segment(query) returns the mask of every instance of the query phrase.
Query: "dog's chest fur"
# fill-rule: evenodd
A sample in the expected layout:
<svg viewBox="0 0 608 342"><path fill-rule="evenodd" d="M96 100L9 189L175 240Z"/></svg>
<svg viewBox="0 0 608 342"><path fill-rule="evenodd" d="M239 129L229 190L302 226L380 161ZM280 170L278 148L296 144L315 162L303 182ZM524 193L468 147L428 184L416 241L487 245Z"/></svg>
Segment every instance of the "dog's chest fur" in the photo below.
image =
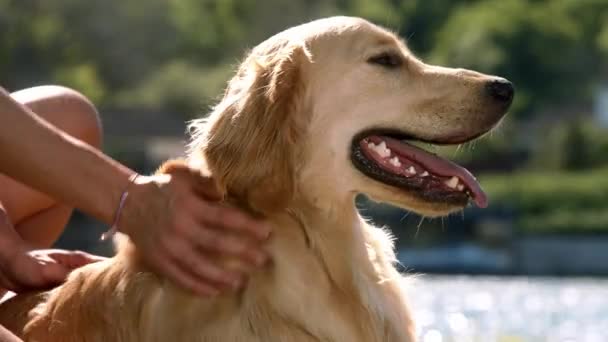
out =
<svg viewBox="0 0 608 342"><path fill-rule="evenodd" d="M270 248L273 254L273 263L269 270L256 274L238 300L189 306L184 299L159 301L151 311L159 313L168 311L166 306L190 307L191 311L181 319L181 327L151 334L160 342L167 338L175 339L177 330L187 335L176 340L207 342L215 341L230 342L301 342L316 341L339 342L409 342L414 340L412 324L402 286L403 279L392 266L392 243L385 232L367 225L355 215L351 224L359 225L360 229L350 234L344 231L344 227L316 227L312 232L303 230L302 224L309 224L287 215L276 220L275 232ZM190 326L184 324L195 316L201 318Z"/></svg>
<svg viewBox="0 0 608 342"><path fill-rule="evenodd" d="M393 266L394 256L390 236L382 230L368 225L354 212L328 225L324 218L318 221L293 214L279 219L280 231L273 242L274 260L272 288L262 292L277 318L290 326L287 331L300 331L305 337L291 339L285 336L275 341L361 341L369 342L412 341L412 324L403 288L404 279ZM272 336L266 336L260 341L268 341L270 337L277 337L276 332Z"/></svg>
<svg viewBox="0 0 608 342"><path fill-rule="evenodd" d="M384 231L366 225L356 214L350 218L350 226L314 226L315 230L302 229L302 224L316 224L295 219L289 215L279 218L270 248L273 254L273 264L266 270L256 273L245 290L238 295L229 295L210 300L193 297L151 275L124 266L120 259L108 268L96 267L75 274L65 287L52 292L48 302L37 310L38 316L30 331L30 336L46 336L48 341L95 341L106 338L121 342L141 341L158 342L164 341L233 342L301 342L316 341L339 342L414 342L412 324L401 283L402 279L391 264L394 257L390 240ZM94 284L110 282L102 287L108 291L98 291ZM73 307L72 302L80 302L81 306ZM66 322L60 325L52 322Z"/></svg>

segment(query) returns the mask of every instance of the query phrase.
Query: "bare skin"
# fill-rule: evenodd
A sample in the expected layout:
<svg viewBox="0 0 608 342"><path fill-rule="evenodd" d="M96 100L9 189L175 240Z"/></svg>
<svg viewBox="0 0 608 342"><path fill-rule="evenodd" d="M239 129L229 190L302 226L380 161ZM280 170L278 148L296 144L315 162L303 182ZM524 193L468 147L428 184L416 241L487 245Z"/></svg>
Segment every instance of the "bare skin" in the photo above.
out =
<svg viewBox="0 0 608 342"><path fill-rule="evenodd" d="M6 329L1 326L0 327L0 341L5 342L22 342L22 340L17 337L10 332Z"/></svg>
<svg viewBox="0 0 608 342"><path fill-rule="evenodd" d="M71 213L72 208L41 192L35 190L4 175L0 174L0 202L4 207L10 220L21 237L33 247L40 248L48 248L55 242L61 233ZM12 93L11 97L20 103L26 106L42 118L59 129L97 149L101 149L102 132L96 109L85 97L76 92L66 88L49 86L32 88Z"/></svg>
<svg viewBox="0 0 608 342"><path fill-rule="evenodd" d="M107 224L111 223L120 197L134 172L99 151L102 135L96 109L84 96L70 89L59 87L38 87L10 94L0 87L0 193L0 287L18 292L52 286L62 281L72 269L100 259L77 251L39 250L50 247L61 234L74 207L78 208ZM214 181L195 172L171 175L141 176L129 188L129 196L121 216L120 230L129 236L150 266L182 286L200 295L209 296L216 295L224 289L238 287L243 284L248 273L265 262L267 258L262 246L271 232L264 222L219 202L221 196ZM208 257L212 253L237 256L252 267L238 272L213 263ZM12 341L3 331L0 326L0 341Z"/></svg>
<svg viewBox="0 0 608 342"><path fill-rule="evenodd" d="M44 248L49 248L57 239L63 230L72 212L72 208L41 192L33 189L0 173L0 226L5 233L14 230L24 242L23 249ZM97 149L101 147L101 127L96 109L84 96L67 88L48 86L32 88L13 93L11 97L16 101L34 111L42 118L59 129ZM0 276L0 284L14 292L27 287L23 282L36 284L42 282L29 273L43 274L33 270L21 272L28 279L24 280L11 279L4 271ZM71 259L77 260L77 254L63 253L62 259L70 264L81 265L96 260L93 256L82 254L78 263L72 263ZM18 258L17 262L13 263L14 269L31 269L31 264L24 261L29 259ZM35 256L44 258L57 255L49 251L37 251ZM57 272L47 267L60 280L65 270L61 269ZM7 249L3 254L17 253L17 248ZM3 265L2 269L6 269L10 265Z"/></svg>

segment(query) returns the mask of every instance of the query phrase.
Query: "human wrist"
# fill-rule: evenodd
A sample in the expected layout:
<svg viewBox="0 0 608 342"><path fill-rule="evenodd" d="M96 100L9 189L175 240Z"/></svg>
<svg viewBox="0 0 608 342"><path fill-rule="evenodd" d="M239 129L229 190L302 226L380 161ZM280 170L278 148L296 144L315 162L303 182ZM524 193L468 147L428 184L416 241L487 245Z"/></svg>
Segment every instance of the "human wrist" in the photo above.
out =
<svg viewBox="0 0 608 342"><path fill-rule="evenodd" d="M0 172L35 189L48 194L67 205L73 206L109 225L112 221L116 204L133 171L105 154L101 151L71 136L48 123L24 106L18 103L7 94L0 91L0 151ZM36 139L23 139L24 136L36 136ZM70 177L64 176L70 173Z"/></svg>
<svg viewBox="0 0 608 342"><path fill-rule="evenodd" d="M130 182L123 193L129 193L128 194L121 209L120 204L120 198L117 203L115 210L116 231L120 232L132 237L132 235L138 233L142 224L147 218L156 214L156 208L150 204L163 196L159 196L161 191L158 180L158 176L149 176L139 175L136 177L132 177Z"/></svg>
<svg viewBox="0 0 608 342"><path fill-rule="evenodd" d="M76 207L84 211L88 214L98 219L102 222L108 225L112 224L122 195L125 190L130 184L130 180L136 173L120 164L116 164L119 166L108 170L109 172L99 175L104 178L96 177L94 188L88 190L89 194L84 194L80 197L87 199L86 203L75 204Z"/></svg>
<svg viewBox="0 0 608 342"><path fill-rule="evenodd" d="M122 218L124 209L127 201L132 193L132 188L137 185L137 179L140 177L144 177L134 172L128 179L127 183L124 187L117 202L115 200L115 205L114 214L109 228L101 237L102 241L112 237L116 233L119 231L119 226L122 226ZM121 230L121 232L125 233L125 230Z"/></svg>

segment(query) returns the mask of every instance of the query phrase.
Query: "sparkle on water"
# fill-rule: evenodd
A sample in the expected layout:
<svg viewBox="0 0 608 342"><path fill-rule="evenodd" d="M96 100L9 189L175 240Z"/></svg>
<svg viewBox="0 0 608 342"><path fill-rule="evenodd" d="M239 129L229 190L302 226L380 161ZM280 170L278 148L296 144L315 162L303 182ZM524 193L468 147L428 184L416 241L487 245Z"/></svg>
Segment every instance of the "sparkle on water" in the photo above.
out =
<svg viewBox="0 0 608 342"><path fill-rule="evenodd" d="M597 278L574 279L570 278L481 277L441 277L422 276L415 278L410 292L410 298L418 329L419 342L608 342L608 280Z"/></svg>

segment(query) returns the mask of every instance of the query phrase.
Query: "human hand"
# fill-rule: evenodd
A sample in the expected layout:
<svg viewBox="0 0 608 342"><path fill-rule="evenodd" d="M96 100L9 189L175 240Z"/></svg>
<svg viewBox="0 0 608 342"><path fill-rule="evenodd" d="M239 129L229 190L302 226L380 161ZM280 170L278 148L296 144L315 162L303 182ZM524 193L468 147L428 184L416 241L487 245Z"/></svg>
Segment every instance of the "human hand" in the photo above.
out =
<svg viewBox="0 0 608 342"><path fill-rule="evenodd" d="M72 270L93 262L104 260L104 258L77 251L69 251L56 249L36 250L30 249L16 233L6 215L0 206L0 232L1 236L0 265L0 287L17 293L32 290L49 288L63 282Z"/></svg>
<svg viewBox="0 0 608 342"><path fill-rule="evenodd" d="M4 288L17 293L30 290L45 289L61 284L73 270L91 263L101 261L105 259L101 257L78 251L70 251L57 249L37 250L29 250L24 249L13 255L11 260L0 265L0 285Z"/></svg>
<svg viewBox="0 0 608 342"><path fill-rule="evenodd" d="M219 202L222 198L213 179L201 176L199 172L183 166L171 169L169 173L147 177L139 176L129 191L129 196L119 222L119 230L127 234L136 246L144 261L152 268L176 283L201 296L214 296L226 289L235 289L242 286L248 273L265 263L268 257L263 248L263 244L269 236L270 230L267 224L240 211ZM247 267L236 269L220 262L226 256L236 258L239 265L247 265Z"/></svg>

